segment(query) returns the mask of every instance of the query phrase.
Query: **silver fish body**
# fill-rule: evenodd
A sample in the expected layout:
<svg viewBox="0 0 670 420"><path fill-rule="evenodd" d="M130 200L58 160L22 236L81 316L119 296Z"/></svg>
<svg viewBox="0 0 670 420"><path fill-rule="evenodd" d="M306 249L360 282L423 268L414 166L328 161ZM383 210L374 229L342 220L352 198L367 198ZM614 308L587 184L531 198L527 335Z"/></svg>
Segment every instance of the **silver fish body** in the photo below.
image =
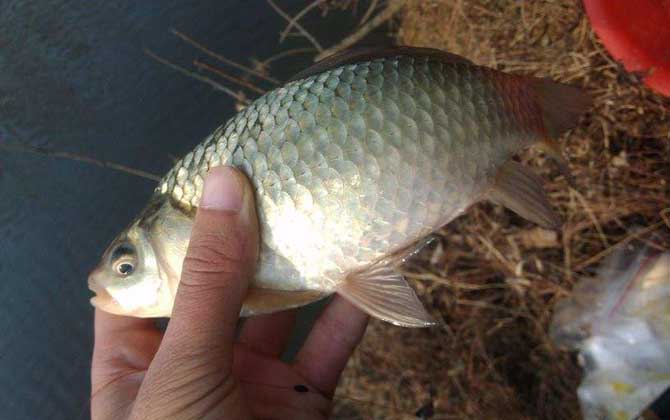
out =
<svg viewBox="0 0 670 420"><path fill-rule="evenodd" d="M217 165L235 165L248 175L255 190L262 242L258 270L253 286L260 290L315 292L314 298L338 291L352 273L363 271L452 220L474 203L486 197L503 165L518 151L545 137L552 130L539 97L537 82L474 65L460 58L420 54L394 55L342 65L302 78L263 95L217 130L176 164L160 183L154 195L155 211L148 209L133 226L148 226L148 231L158 255L172 273L171 288L173 295L188 241L189 221L199 202L206 172ZM245 314L268 312L283 308L266 308L256 302L242 309ZM182 220L173 226L163 220L168 219Z"/></svg>
<svg viewBox="0 0 670 420"><path fill-rule="evenodd" d="M261 97L185 156L161 182L159 191L186 208L198 207L204 174L215 165L232 165L242 168L255 188L265 250L261 258L261 275L256 280L261 287L282 288L335 288L345 272L378 259L388 252L405 246L451 220L480 196L501 164L539 132L541 125L539 114L522 84L487 70L462 63L447 63L409 57L399 57L342 67L288 84ZM292 278L275 278L274 258L264 253L281 255L296 268Z"/></svg>

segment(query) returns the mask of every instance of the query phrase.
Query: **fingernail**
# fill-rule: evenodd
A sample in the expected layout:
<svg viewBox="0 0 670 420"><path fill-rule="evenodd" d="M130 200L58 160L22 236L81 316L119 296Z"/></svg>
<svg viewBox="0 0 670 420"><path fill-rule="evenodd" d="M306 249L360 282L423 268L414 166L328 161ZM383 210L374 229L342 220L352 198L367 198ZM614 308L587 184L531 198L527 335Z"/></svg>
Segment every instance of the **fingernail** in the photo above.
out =
<svg viewBox="0 0 670 420"><path fill-rule="evenodd" d="M236 170L230 167L220 166L222 167L216 167L210 170L205 179L203 187L203 194L200 203L200 207L209 209L233 211L239 212L242 208L243 204L243 187L239 175Z"/></svg>

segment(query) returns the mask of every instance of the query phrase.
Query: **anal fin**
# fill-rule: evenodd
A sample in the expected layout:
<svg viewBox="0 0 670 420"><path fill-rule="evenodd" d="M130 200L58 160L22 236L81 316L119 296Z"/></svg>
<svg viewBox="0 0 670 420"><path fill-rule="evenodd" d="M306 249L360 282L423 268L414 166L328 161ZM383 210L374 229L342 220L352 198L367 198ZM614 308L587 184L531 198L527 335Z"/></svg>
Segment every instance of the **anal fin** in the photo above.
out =
<svg viewBox="0 0 670 420"><path fill-rule="evenodd" d="M496 177L495 183L487 195L489 199L508 208L524 218L543 227L553 229L560 229L562 221L551 206L542 185L542 180L529 169L514 161L509 161L502 166Z"/></svg>
<svg viewBox="0 0 670 420"><path fill-rule="evenodd" d="M351 273L336 291L358 308L372 316L399 326L408 327L427 327L436 325L435 321L428 313L414 291L409 285L403 276L392 269L388 264L379 263L357 272Z"/></svg>

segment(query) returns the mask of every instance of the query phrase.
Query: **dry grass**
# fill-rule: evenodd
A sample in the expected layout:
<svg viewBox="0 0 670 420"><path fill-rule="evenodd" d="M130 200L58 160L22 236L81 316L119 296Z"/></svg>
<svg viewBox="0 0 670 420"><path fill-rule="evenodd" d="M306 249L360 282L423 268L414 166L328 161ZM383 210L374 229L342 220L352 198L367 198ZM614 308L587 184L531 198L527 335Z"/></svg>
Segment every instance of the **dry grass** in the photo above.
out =
<svg viewBox="0 0 670 420"><path fill-rule="evenodd" d="M440 240L409 263L405 269L424 301L446 325L447 329L408 330L372 320L365 338L349 364L336 397L336 418L412 418L420 407L432 404L434 413L430 418L514 418L571 419L580 417L575 390L581 377L573 356L554 347L546 334L555 302L567 295L579 277L591 274L616 245L636 239L646 241L655 232L654 247L670 249L670 102L641 86L635 75L627 74L602 48L577 1L566 0L522 2L515 0L408 1L401 15L397 35L400 44L434 47L461 54L478 63L514 73L549 77L584 87L595 99L594 109L562 140L578 189L570 189L555 165L533 149L521 158L545 178L550 198L566 222L559 234L539 229L501 208L484 203L440 231Z"/></svg>

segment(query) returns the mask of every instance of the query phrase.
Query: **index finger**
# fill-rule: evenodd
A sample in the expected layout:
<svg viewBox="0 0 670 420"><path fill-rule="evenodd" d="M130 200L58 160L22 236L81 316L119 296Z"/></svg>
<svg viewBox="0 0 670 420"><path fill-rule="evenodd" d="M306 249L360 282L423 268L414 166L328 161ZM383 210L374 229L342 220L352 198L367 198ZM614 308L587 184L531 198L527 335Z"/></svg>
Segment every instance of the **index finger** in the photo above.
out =
<svg viewBox="0 0 670 420"><path fill-rule="evenodd" d="M211 170L206 178L203 189L203 197L196 215L189 245L184 261L171 319L165 334L163 345L167 353L180 354L200 354L215 366L226 363L231 351L242 302L246 293L248 280L252 276L257 256L258 229L252 190L248 180L241 172L229 167L219 167Z"/></svg>

